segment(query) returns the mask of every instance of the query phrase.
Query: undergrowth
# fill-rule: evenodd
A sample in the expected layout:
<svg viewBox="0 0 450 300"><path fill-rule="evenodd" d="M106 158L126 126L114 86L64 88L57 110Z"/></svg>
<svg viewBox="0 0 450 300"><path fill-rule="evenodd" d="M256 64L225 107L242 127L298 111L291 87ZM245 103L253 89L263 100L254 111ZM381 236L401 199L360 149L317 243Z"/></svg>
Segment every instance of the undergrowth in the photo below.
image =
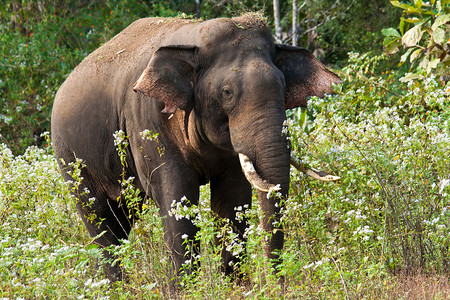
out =
<svg viewBox="0 0 450 300"><path fill-rule="evenodd" d="M248 218L246 253L241 245L234 241L230 225L218 221L209 208L209 186L202 187L199 205L187 208L174 204L173 213L188 216L201 228L198 235L201 247L198 272L184 277L180 297L188 299L403 299L445 299L450 297L449 273L450 176L450 123L449 86L443 86L432 76L422 80L403 83L389 71L377 76L376 67L385 57L351 54L352 62L340 74L346 82L337 88L337 95L311 99L307 110L290 111L288 125L293 152L311 167L341 176L341 180L333 184L315 181L292 169L290 196L286 203L283 220L286 240L278 275L274 275L261 247L265 236L259 227L258 203L255 196L252 207L236 207L239 216ZM162 224L156 207L148 198L128 240L114 249L129 277L127 282L110 283L101 271L103 258L99 249L87 234L74 206L75 198L69 194L69 185L63 181L50 146L42 149L30 146L23 155L16 156L4 145L0 145L0 299L166 299L170 297L171 263L164 244ZM246 279L240 285L220 274L220 250L214 239L227 235L228 250L242 254L242 268ZM125 191L132 200L137 194L129 179L123 178ZM285 278L284 296L278 282L280 274Z"/></svg>

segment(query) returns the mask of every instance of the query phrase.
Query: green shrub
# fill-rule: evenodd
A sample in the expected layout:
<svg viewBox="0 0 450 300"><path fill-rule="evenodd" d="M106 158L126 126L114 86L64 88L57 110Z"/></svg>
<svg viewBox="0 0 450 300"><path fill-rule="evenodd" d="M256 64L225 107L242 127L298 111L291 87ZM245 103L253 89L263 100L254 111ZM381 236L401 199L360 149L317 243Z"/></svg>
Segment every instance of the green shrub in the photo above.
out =
<svg viewBox="0 0 450 300"><path fill-rule="evenodd" d="M349 292L351 298L357 297L372 287L376 290L384 287L379 285L389 274L446 273L449 269L450 179L449 175L450 163L448 152L450 148L449 106L450 86L442 87L433 75L423 81L414 81L407 84L395 81L390 71L382 77L373 75L372 69L382 57L373 57L366 55L351 54L352 64L343 69L342 75L347 80L337 96L310 100L309 108L314 118L301 122L297 119L289 123L293 149L305 162L318 169L326 169L342 177L341 181L335 184L327 184L307 179L301 174L293 173L291 196L287 209L287 224L292 230L288 230L288 241L285 255L292 264L286 270L303 273L303 278L308 278L307 282L322 283L323 287L316 297L338 292L340 298ZM311 122L306 128L313 128L306 133L304 122ZM298 259L292 259L292 251L297 252ZM298 280L298 286L305 286L305 281ZM335 289L337 284L343 284L340 291ZM372 279L379 286L371 286Z"/></svg>
<svg viewBox="0 0 450 300"><path fill-rule="evenodd" d="M72 198L69 194L68 186L62 179L55 159L49 148L45 150L30 146L23 155L14 157L11 152L4 144L0 144L0 238L0 297L7 298L61 298L75 293L84 290L89 294L90 287L84 284L87 274L92 274L90 284L97 284L103 287L101 294L105 291L105 281L94 273L95 259L100 257L100 251L94 246L89 244L85 231L77 215ZM99 295L99 288L92 295ZM64 282L64 289L61 288L61 282Z"/></svg>
<svg viewBox="0 0 450 300"><path fill-rule="evenodd" d="M177 12L167 9L158 1L149 4L145 2L115 1L103 1L81 2L77 5L70 1L18 1L7 0L1 8L0 41L0 103L0 137L15 154L21 153L30 145L41 145L45 141L40 138L40 134L50 129L50 117L53 100L60 85L81 60L133 21L141 17L154 16L175 16Z"/></svg>
<svg viewBox="0 0 450 300"><path fill-rule="evenodd" d="M383 30L382 33L386 36L384 43L387 53L394 53L400 50L402 46L405 51L400 59L401 65L409 60L412 73L405 76L404 81L421 78L432 73L444 76L443 81L450 81L450 75L447 70L450 64L450 1L446 0L419 1L391 1L392 5L403 10L402 18L400 18L399 29L389 28Z"/></svg>

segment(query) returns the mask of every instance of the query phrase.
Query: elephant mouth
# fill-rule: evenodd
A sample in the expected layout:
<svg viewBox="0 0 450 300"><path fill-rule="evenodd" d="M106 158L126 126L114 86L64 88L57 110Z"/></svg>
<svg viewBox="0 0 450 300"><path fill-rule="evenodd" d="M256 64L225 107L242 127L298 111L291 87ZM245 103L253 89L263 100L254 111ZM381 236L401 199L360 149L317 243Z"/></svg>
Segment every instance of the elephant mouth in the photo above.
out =
<svg viewBox="0 0 450 300"><path fill-rule="evenodd" d="M239 158L242 170L246 178L254 188L263 192L269 192L276 191L280 190L280 186L270 183L262 178L257 172L250 158L244 154L239 153ZM314 170L315 169L308 168L303 164L298 162L293 158L291 156L290 162L295 168L313 178L322 181L328 181L326 182L335 181L342 179L338 176L332 175L327 174L326 172Z"/></svg>

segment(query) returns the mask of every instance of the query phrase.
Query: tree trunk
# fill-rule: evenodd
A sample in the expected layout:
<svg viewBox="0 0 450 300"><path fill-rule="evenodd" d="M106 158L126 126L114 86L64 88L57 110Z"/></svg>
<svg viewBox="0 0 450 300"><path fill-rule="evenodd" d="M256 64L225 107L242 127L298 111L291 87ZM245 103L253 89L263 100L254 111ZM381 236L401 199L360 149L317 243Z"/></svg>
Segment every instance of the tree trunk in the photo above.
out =
<svg viewBox="0 0 450 300"><path fill-rule="evenodd" d="M195 0L195 18L198 19L200 18L201 10L201 5L200 0Z"/></svg>
<svg viewBox="0 0 450 300"><path fill-rule="evenodd" d="M276 41L279 43L283 42L282 41L282 32L280 14L280 5L279 0L274 0L273 2L274 14L275 32Z"/></svg>
<svg viewBox="0 0 450 300"><path fill-rule="evenodd" d="M298 26L297 22L298 8L297 0L293 0L293 7L292 26L292 45L294 46L298 46Z"/></svg>

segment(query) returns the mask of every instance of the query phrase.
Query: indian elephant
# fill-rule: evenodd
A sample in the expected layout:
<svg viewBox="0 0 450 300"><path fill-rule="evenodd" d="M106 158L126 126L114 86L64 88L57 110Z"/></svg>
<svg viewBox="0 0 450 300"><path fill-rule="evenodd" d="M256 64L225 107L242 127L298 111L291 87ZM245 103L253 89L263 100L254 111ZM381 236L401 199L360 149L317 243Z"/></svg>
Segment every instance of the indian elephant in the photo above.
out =
<svg viewBox="0 0 450 300"><path fill-rule="evenodd" d="M276 262L283 245L283 229L275 223L280 217L280 196L267 196L268 191L276 189L283 199L287 197L289 185L290 150L286 135L282 131L287 109L307 106L307 96L321 96L332 91L331 84L341 82L340 78L328 70L305 49L276 44L269 28L262 17L255 14L248 14L235 18L222 18L205 21L176 18L148 18L137 20L87 57L68 77L58 91L53 106L51 131L54 150L65 180L72 180L67 164L81 158L85 167L81 169L82 180L79 190L88 190L89 194L79 193L77 209L89 233L98 245L104 247L120 244L120 240L127 238L132 227L133 214L121 196L121 175L125 164L125 178L134 177L134 183L144 198L151 198L159 209L165 231L164 239L170 251L175 271L179 272L186 260L184 238L195 241L197 229L188 218L176 218L168 213L174 200L188 199L190 205L198 203L200 186L209 182L211 191L211 209L218 217L231 219L235 232L244 240L245 221L235 221L235 207L251 204L252 184L258 189L262 228L272 234L264 246L267 257ZM128 154L123 165L117 153L113 135L120 129L129 136ZM223 249L223 271L227 274L234 274L239 259ZM121 280L122 272L120 266L109 264L106 268L112 278ZM145 141L140 134L144 129L159 134L157 142ZM164 154L158 152L163 148Z"/></svg>

